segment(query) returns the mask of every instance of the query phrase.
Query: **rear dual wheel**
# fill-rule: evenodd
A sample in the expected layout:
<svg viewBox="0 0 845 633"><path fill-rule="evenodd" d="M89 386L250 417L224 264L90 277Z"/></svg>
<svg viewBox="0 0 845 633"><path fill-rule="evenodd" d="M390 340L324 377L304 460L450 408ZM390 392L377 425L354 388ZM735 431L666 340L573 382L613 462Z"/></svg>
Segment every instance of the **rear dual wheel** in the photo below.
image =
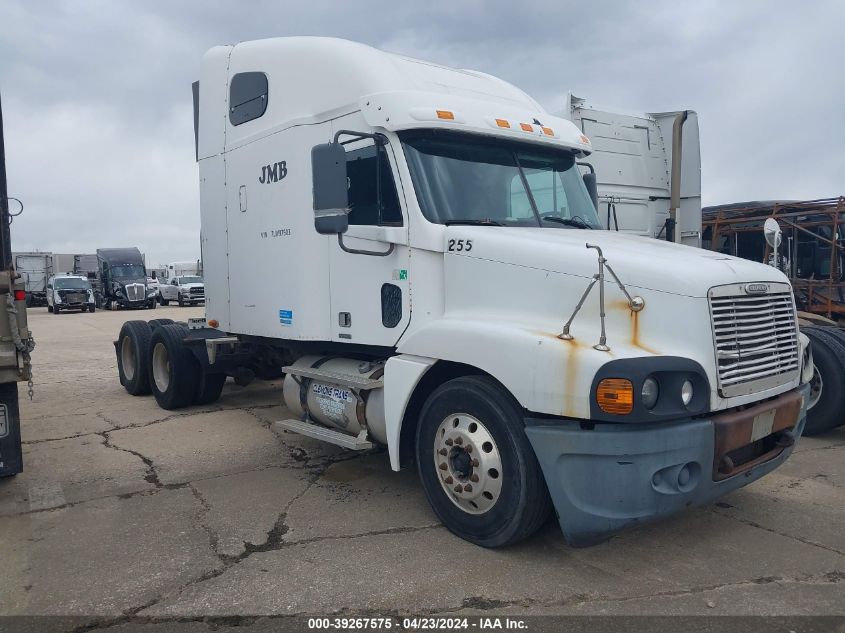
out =
<svg viewBox="0 0 845 633"><path fill-rule="evenodd" d="M149 346L152 332L149 324L145 321L137 320L125 322L120 331L116 347L118 369L121 385L132 395L145 395L150 393L149 374Z"/></svg>
<svg viewBox="0 0 845 633"><path fill-rule="evenodd" d="M498 547L513 544L533 534L549 517L551 502L539 464L526 435L520 407L494 380L483 376L467 376L448 381L434 391L423 406L417 430L416 451L418 471L428 500L436 514L449 530L464 539L485 547Z"/></svg>
<svg viewBox="0 0 845 633"><path fill-rule="evenodd" d="M218 399L226 379L226 374L206 372L183 341L190 331L185 324L171 322L154 326L150 342L149 380L152 392L159 406L169 410L181 408L193 404L199 405L210 404Z"/></svg>

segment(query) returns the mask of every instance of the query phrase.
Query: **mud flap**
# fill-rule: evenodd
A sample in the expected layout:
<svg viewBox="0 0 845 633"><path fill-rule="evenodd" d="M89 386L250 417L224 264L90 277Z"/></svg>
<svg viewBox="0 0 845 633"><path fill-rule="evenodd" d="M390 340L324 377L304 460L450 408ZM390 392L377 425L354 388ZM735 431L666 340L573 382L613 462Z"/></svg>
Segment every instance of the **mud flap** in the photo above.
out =
<svg viewBox="0 0 845 633"><path fill-rule="evenodd" d="M0 384L0 477L8 477L23 471L20 429L20 422L18 402L18 387L16 382Z"/></svg>

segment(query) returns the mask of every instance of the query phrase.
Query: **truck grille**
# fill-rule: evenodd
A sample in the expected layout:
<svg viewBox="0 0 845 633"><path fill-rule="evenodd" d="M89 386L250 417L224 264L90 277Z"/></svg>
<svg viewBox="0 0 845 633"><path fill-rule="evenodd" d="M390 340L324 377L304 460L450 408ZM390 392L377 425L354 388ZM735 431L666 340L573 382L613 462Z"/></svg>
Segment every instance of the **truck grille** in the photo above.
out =
<svg viewBox="0 0 845 633"><path fill-rule="evenodd" d="M189 291L190 296L191 295L203 295L204 293L204 288L202 287L191 287Z"/></svg>
<svg viewBox="0 0 845 633"><path fill-rule="evenodd" d="M136 284L128 284L125 286L127 298L130 301L139 301L145 299L145 284L134 283Z"/></svg>
<svg viewBox="0 0 845 633"><path fill-rule="evenodd" d="M87 299L87 295L80 293L69 293L64 296L65 302L72 304L78 304L85 303Z"/></svg>
<svg viewBox="0 0 845 633"><path fill-rule="evenodd" d="M723 397L744 395L788 383L796 377L799 369L799 349L793 295L788 284L768 284L768 293L758 295L746 294L744 283L714 288L710 293L710 307L715 346L719 389Z"/></svg>

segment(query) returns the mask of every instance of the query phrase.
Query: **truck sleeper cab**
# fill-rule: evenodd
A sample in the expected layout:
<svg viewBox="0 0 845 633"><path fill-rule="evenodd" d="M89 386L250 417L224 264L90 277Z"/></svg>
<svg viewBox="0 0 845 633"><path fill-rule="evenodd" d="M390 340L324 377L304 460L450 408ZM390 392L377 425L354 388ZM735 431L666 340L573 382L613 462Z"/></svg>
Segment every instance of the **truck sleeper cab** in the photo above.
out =
<svg viewBox="0 0 845 633"><path fill-rule="evenodd" d="M231 374L238 381L272 367L285 371L284 400L294 417L276 426L358 450L384 444L395 471L415 462L427 497L441 521L458 536L487 547L504 546L531 535L554 508L565 537L572 545L589 545L622 529L710 501L766 474L789 457L804 422L803 340L799 337L788 281L775 269L693 248L600 230L593 185L577 164L588 161L592 143L571 122L550 115L525 93L494 77L391 55L359 44L326 38L282 38L214 48L206 54L194 92L207 322L192 329L176 324L154 326L148 354L131 343L143 326L127 323L115 343L122 383L133 394L144 375L159 404L168 408L203 401L203 384Z"/></svg>

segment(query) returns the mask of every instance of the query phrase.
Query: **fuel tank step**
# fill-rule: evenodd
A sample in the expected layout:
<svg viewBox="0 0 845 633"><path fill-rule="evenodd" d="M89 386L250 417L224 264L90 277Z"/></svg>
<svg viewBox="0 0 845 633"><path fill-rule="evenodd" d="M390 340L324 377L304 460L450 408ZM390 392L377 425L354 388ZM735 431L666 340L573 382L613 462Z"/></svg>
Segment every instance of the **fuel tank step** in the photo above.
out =
<svg viewBox="0 0 845 633"><path fill-rule="evenodd" d="M352 450L366 450L373 447L373 443L367 439L367 432L365 428L356 436L351 435L319 425L298 420L290 419L275 422L274 426L281 429L316 439Z"/></svg>
<svg viewBox="0 0 845 633"><path fill-rule="evenodd" d="M284 366L283 372L290 375L313 379L330 383L358 390L369 390L378 389L383 387L383 381L381 378L373 379L366 376L358 376L351 374L320 368L289 366Z"/></svg>

